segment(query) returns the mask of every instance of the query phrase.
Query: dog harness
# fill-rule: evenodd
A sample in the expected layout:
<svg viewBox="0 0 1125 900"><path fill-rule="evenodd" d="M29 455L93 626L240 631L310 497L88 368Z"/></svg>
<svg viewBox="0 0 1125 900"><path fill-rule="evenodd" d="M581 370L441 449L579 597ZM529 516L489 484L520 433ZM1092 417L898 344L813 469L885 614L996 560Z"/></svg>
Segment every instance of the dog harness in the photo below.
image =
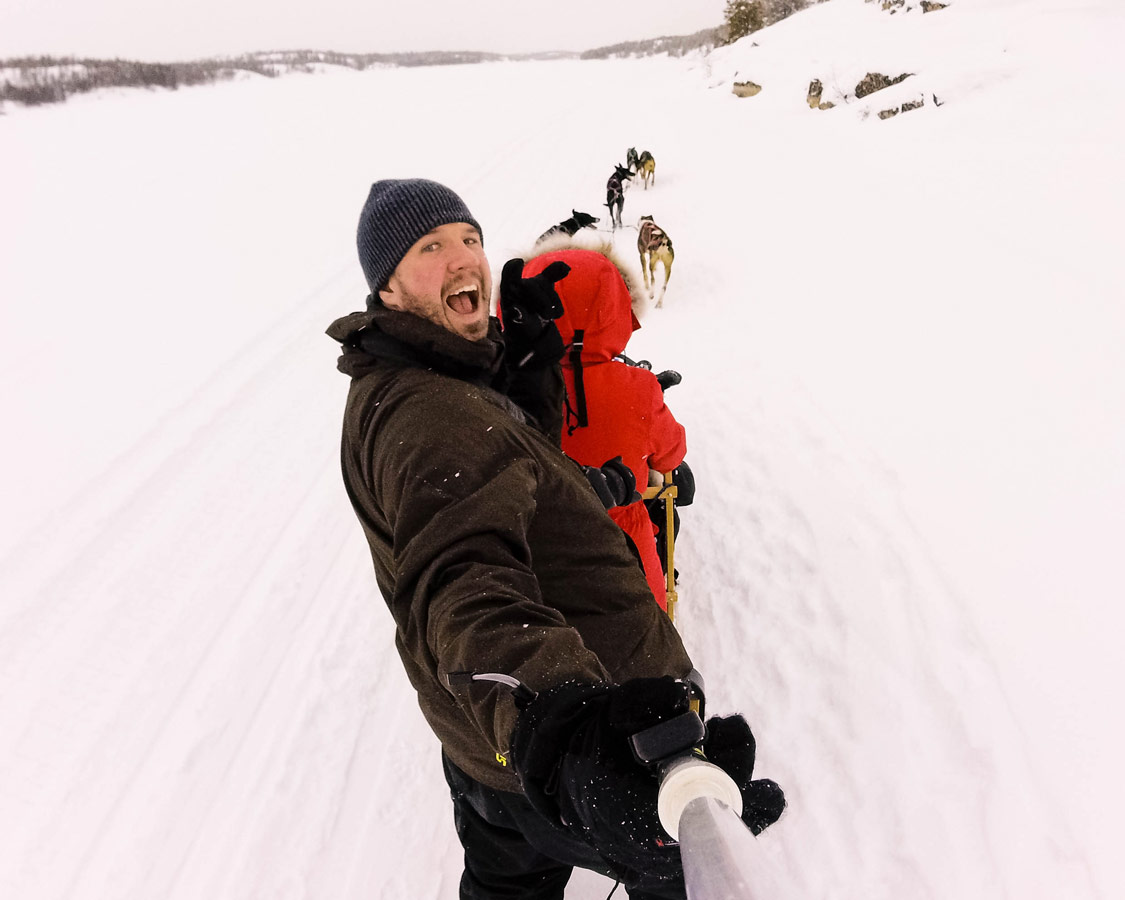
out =
<svg viewBox="0 0 1125 900"><path fill-rule="evenodd" d="M650 252L667 243L667 235L655 223L647 219L641 227L639 235L639 242L643 247L646 252Z"/></svg>
<svg viewBox="0 0 1125 900"><path fill-rule="evenodd" d="M607 200L611 203L615 201L619 198L623 197L623 188L621 179L615 174L607 181Z"/></svg>

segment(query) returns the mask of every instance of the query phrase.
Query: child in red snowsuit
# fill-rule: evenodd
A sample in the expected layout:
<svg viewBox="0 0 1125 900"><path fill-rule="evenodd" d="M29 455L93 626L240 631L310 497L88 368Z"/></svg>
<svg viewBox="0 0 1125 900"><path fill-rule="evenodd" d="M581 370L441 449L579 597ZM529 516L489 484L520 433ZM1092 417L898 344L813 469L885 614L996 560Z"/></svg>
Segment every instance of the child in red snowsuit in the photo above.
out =
<svg viewBox="0 0 1125 900"><path fill-rule="evenodd" d="M663 392L653 372L614 360L623 351L630 336L640 325L632 311L632 297L618 267L605 254L589 249L564 249L537 256L524 265L524 278L535 276L557 259L570 266L570 273L554 286L565 310L556 323L566 348L562 363L567 395L567 412L562 434L562 450L581 465L598 466L619 455L634 473L639 491L648 485L650 469L664 473L682 463L686 450L685 431L664 403ZM609 515L633 541L640 555L646 578L661 609L667 609L665 579L655 541L654 526L642 501L609 509Z"/></svg>

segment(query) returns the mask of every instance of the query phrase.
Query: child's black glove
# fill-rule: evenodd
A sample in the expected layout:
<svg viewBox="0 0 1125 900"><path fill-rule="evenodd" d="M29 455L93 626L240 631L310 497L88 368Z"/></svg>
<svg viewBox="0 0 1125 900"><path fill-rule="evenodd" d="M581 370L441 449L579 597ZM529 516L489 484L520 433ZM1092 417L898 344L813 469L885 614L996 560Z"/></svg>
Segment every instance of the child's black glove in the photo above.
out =
<svg viewBox="0 0 1125 900"><path fill-rule="evenodd" d="M637 492L635 476L631 468L624 463L620 455L604 463L601 467L586 466L582 467L587 479L607 510L619 506L624 506L641 500L641 495Z"/></svg>
<svg viewBox="0 0 1125 900"><path fill-rule="evenodd" d="M677 488L676 506L685 507L692 504L695 495L696 489L694 476L686 461L681 461L680 465L673 469L672 476L673 483Z"/></svg>
<svg viewBox="0 0 1125 900"><path fill-rule="evenodd" d="M553 285L569 273L570 267L562 261L553 262L539 274L531 278L522 278L524 260L514 257L506 262L502 271L499 300L507 358L513 368L549 365L561 360L564 350L562 339L554 322L565 311Z"/></svg>

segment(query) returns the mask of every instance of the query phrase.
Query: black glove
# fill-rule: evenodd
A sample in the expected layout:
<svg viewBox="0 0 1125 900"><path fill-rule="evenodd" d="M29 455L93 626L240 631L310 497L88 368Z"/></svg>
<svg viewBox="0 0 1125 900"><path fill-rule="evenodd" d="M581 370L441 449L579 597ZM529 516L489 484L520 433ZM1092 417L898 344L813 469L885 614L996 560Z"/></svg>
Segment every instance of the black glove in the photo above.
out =
<svg viewBox="0 0 1125 900"><path fill-rule="evenodd" d="M686 461L682 461L679 466L672 470L672 483L678 488L675 503L677 507L684 507L690 505L693 501L696 489L694 476Z"/></svg>
<svg viewBox="0 0 1125 900"><path fill-rule="evenodd" d="M739 715L727 717L713 717L707 721L707 734L703 746L704 753L708 760L726 771L738 785L743 798L742 819L755 835L778 820L787 805L781 788L770 779L752 780L756 749L755 739L745 719Z"/></svg>
<svg viewBox="0 0 1125 900"><path fill-rule="evenodd" d="M628 885L640 875L674 877L681 871L680 854L659 823L657 811L658 782L655 772L635 761L628 739L634 734L689 710L690 688L686 683L668 677L630 680L620 685L567 683L542 692L521 712L512 738L511 757L530 803L542 814L565 827L596 850Z"/></svg>
<svg viewBox="0 0 1125 900"><path fill-rule="evenodd" d="M682 380L682 375L674 370L665 370L655 375L662 391L666 391L670 387L679 384Z"/></svg>
<svg viewBox="0 0 1125 900"><path fill-rule="evenodd" d="M538 275L531 278L522 278L524 260L514 257L506 262L502 271L499 302L503 321L503 332L506 348L506 356L513 367L520 368L530 365L550 365L561 359L564 349L562 339L553 321L565 312L553 285L569 273L570 267L562 261L553 262Z"/></svg>
<svg viewBox="0 0 1125 900"><path fill-rule="evenodd" d="M636 489L635 475L630 467L624 464L621 455L605 462L601 467L582 466L588 480L607 510L619 506L631 504L641 499L641 495Z"/></svg>

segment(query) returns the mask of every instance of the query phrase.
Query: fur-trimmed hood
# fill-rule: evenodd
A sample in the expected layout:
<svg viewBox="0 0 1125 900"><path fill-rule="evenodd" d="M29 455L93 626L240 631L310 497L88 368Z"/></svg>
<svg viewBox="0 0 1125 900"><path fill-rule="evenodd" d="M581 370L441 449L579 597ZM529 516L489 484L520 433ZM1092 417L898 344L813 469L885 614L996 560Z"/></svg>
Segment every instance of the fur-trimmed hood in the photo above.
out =
<svg viewBox="0 0 1125 900"><path fill-rule="evenodd" d="M562 261L571 267L570 273L555 285L565 313L556 322L565 345L570 346L578 329L583 332L582 361L589 364L608 361L623 352L632 333L640 327L638 315L644 308L644 297L630 288L634 280L616 255L612 246L604 243L598 246L564 237L542 243L524 266L523 277L535 277L554 261ZM568 356L563 359L564 366L570 364Z"/></svg>

